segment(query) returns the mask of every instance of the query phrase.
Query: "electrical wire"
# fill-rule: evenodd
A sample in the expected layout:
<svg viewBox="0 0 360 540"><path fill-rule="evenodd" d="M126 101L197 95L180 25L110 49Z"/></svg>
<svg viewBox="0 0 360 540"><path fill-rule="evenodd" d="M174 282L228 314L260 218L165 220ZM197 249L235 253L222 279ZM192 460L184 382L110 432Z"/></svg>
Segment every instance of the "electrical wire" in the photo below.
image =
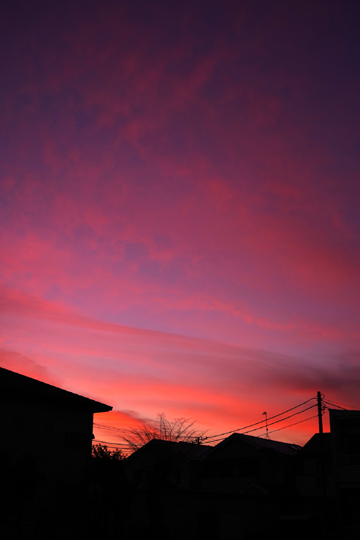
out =
<svg viewBox="0 0 360 540"><path fill-rule="evenodd" d="M347 409L356 410L353 408L349 408L351 407L345 408L343 407L327 400L324 400L324 403L328 404L334 407L336 407L343 410L349 410Z"/></svg>
<svg viewBox="0 0 360 540"><path fill-rule="evenodd" d="M346 410L351 409L356 410L355 408L346 404L334 401L333 400L332 404L336 404L337 403L339 405L343 405L343 406L347 408L343 410Z"/></svg>
<svg viewBox="0 0 360 540"><path fill-rule="evenodd" d="M226 435L231 434L240 431L242 431L248 428L261 424L265 424L267 420L263 420L258 422L257 422L247 426L230 431L214 435L206 438L207 441L214 442L212 439L216 438L216 440L220 440L217 438ZM318 399L315 397L313 397L296 406L284 411L281 413L272 416L267 419L269 420L281 416L284 414L304 405L314 399ZM307 410L309 409L305 409L303 410Z"/></svg>
<svg viewBox="0 0 360 540"><path fill-rule="evenodd" d="M336 407L335 408L343 410L348 410L340 406L324 400L323 403L324 403L324 407L328 409L330 408L326 406L329 405L332 407Z"/></svg>
<svg viewBox="0 0 360 540"><path fill-rule="evenodd" d="M224 440L224 435L232 434L241 431L241 434L245 434L254 432L264 428L267 420L263 420L238 429L214 435L203 439L208 444L212 444ZM268 418L267 421L277 418L302 406L317 398L318 397L313 397L291 408ZM269 426L282 422L317 406L316 404L311 406L288 416L267 424ZM94 423L94 427L95 427L109 431L124 433L124 429L103 425L105 424ZM102 443L111 446L127 449L129 449L128 445L124 443L120 443L118 444L94 439L94 442ZM273 433L304 422L317 417L317 415L311 417L271 431L268 433ZM341 406L324 399L322 402L339 408L343 408ZM254 427L255 426L260 426L250 430L244 431L246 429Z"/></svg>
<svg viewBox="0 0 360 540"><path fill-rule="evenodd" d="M318 415L314 415L314 416L309 417L305 419L291 424L274 430L269 431L268 434L271 433L273 433L281 430L286 429L293 426L307 421L318 417Z"/></svg>
<svg viewBox="0 0 360 540"><path fill-rule="evenodd" d="M288 419L299 414L301 414L306 411L311 409L317 406L316 404L302 410L279 420L276 420L276 421L269 424L269 423L266 425L270 426ZM260 429L263 429L263 426L256 428L242 433L242 434L246 434L251 432L256 431Z"/></svg>
<svg viewBox="0 0 360 540"><path fill-rule="evenodd" d="M95 439L92 441L96 444L92 444L94 449L100 442L112 452L120 451L120 452L124 457L128 457L132 452L132 450L129 446L119 445L105 441L100 441Z"/></svg>
<svg viewBox="0 0 360 540"><path fill-rule="evenodd" d="M120 444L114 443L113 443L105 441L101 441L97 439L93 439L93 443L97 443L106 444L108 446L112 446L119 447L128 448L129 446L123 443L118 443Z"/></svg>
<svg viewBox="0 0 360 540"><path fill-rule="evenodd" d="M94 422L94 427L105 430L110 431L118 432L122 432L125 430L121 428L117 428L112 426L107 426L103 424L95 423Z"/></svg>
<svg viewBox="0 0 360 540"><path fill-rule="evenodd" d="M283 427L273 430L269 431L268 434L280 431L294 426L308 421L313 419L318 418L318 415L314 415L312 416L307 418ZM305 412L305 410L309 410L311 408L315 407L316 405L313 406L308 408L300 412ZM286 418L289 418L293 416L295 416L295 414L294 414ZM272 423L274 424L280 422L278 421L276 422ZM109 443L108 443L109 446L113 444ZM223 439L217 439L220 440L225 440ZM301 413L296 413L296 414L300 414ZM102 441L97 441L100 442ZM117 445L112 445L115 446Z"/></svg>
<svg viewBox="0 0 360 540"><path fill-rule="evenodd" d="M317 406L315 403L314 405L313 405L286 417L267 424L269 427L269 425L273 425L286 420L299 414L301 414L308 410L309 410ZM246 431L240 433L240 435L249 433L262 429L266 426L262 425L254 429ZM212 440L211 439L210 443L213 443L224 440L224 437L223 437ZM274 415L272 418L278 417L280 415ZM263 424L266 422L264 421L261 423ZM230 433L234 433L236 432L232 432ZM293 407L292 410L294 409ZM252 424L255 425L257 424Z"/></svg>

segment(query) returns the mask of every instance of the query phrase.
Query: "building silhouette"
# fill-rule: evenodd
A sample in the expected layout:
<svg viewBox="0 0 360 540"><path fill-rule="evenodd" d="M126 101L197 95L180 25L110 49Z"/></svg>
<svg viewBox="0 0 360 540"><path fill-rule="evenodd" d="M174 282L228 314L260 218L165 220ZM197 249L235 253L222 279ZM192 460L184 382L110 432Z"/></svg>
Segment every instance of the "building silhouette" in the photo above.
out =
<svg viewBox="0 0 360 540"><path fill-rule="evenodd" d="M126 540L141 538L194 540L212 538L219 540L255 540L269 537L298 540L302 539L353 540L360 538L360 411L330 410L330 433L316 433L303 447L270 439L234 433L214 446L185 442L174 442L153 439L120 463L109 461L96 468L90 459L93 434L93 413L110 411L112 407L0 367L0 401L2 408L0 459L1 492L3 513L2 528L6 538L85 538L120 537Z"/></svg>
<svg viewBox="0 0 360 540"><path fill-rule="evenodd" d="M93 413L112 411L112 407L0 367L0 399L2 418L0 434L1 438L1 450L10 454L12 459L17 459L24 455L31 456L37 459L39 470L46 476L72 480L78 475L90 457L93 434Z"/></svg>
<svg viewBox="0 0 360 540"><path fill-rule="evenodd" d="M352 410L341 410L329 409L335 482L338 516L341 539L344 540L356 539L360 538L360 411Z"/></svg>

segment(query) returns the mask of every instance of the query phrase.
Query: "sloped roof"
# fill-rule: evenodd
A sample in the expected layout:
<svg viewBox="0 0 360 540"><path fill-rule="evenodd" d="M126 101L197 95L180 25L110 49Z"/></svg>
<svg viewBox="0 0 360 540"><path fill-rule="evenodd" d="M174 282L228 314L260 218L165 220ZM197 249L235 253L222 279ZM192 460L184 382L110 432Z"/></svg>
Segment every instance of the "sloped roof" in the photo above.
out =
<svg viewBox="0 0 360 540"><path fill-rule="evenodd" d="M211 446L207 445L198 444L185 442L179 442L178 445L179 451L186 454L186 456L190 459L200 459L208 450L212 448Z"/></svg>
<svg viewBox="0 0 360 540"><path fill-rule="evenodd" d="M319 433L315 433L307 442L301 449L298 456L316 456L320 455L321 451L321 436ZM331 454L331 432L327 432L322 434L323 442L323 448L325 453Z"/></svg>
<svg viewBox="0 0 360 540"><path fill-rule="evenodd" d="M212 447L204 445L181 441L179 442L169 441L157 439L152 439L130 455L126 459L131 461L141 455L149 451L154 452L160 451L165 448L167 452L178 454L183 458L186 458L190 460L196 460L201 458Z"/></svg>
<svg viewBox="0 0 360 540"><path fill-rule="evenodd" d="M100 412L107 412L112 410L111 406L99 402L68 391L59 388L40 381L0 367L0 392L3 399L18 399L25 402L28 401L46 404L50 403L71 408L86 410L93 413Z"/></svg>
<svg viewBox="0 0 360 540"><path fill-rule="evenodd" d="M246 483L242 488L237 491L238 494L246 495L250 495L259 494L263 496L269 495L270 494L269 490L262 487L259 483L251 482L250 483Z"/></svg>
<svg viewBox="0 0 360 540"><path fill-rule="evenodd" d="M233 433L228 437L209 450L205 457L211 457L211 454L217 450L215 449L225 446L229 441L240 440L254 447L259 450L262 449L270 450L285 455L294 455L302 448L298 445L292 444L273 440L269 439L242 434L237 433Z"/></svg>

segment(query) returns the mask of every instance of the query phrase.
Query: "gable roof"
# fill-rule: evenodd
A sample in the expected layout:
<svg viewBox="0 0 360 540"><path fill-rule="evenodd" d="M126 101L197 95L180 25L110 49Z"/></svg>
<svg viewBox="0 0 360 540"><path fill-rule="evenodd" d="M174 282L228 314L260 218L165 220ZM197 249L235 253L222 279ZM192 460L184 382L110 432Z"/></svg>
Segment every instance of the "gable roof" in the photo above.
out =
<svg viewBox="0 0 360 540"><path fill-rule="evenodd" d="M151 440L135 451L126 458L127 461L131 461L147 453L158 454L162 455L164 451L168 454L170 453L190 460L198 460L212 447L204 445L181 441L179 442L156 439L151 439Z"/></svg>
<svg viewBox="0 0 360 540"><path fill-rule="evenodd" d="M29 401L46 405L51 403L52 404L75 409L80 409L95 413L98 412L107 412L112 410L111 406L99 402L48 384L6 369L0 366L0 393L3 399L18 399L25 402Z"/></svg>
<svg viewBox="0 0 360 540"><path fill-rule="evenodd" d="M205 457L207 458L211 456L212 453L216 452L216 450L225 446L230 442L237 441L235 440L241 441L249 445L257 450L262 450L260 449L269 450L284 455L295 455L301 448L299 445L282 442L238 433L233 433L228 437L209 450Z"/></svg>
<svg viewBox="0 0 360 540"><path fill-rule="evenodd" d="M250 482L243 487L237 492L238 494L247 495L259 495L264 496L269 495L269 491L263 487L259 484L254 482Z"/></svg>
<svg viewBox="0 0 360 540"><path fill-rule="evenodd" d="M331 455L331 432L327 432L322 434L316 433L311 437L301 449L298 456L319 456L321 453L321 436L322 440L323 448L325 453Z"/></svg>

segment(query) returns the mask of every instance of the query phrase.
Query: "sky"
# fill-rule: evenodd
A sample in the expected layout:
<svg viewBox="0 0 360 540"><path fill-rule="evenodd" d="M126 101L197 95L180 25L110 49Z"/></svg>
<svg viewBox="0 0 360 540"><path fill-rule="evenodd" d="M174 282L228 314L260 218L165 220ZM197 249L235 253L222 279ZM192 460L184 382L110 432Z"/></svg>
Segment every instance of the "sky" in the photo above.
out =
<svg viewBox="0 0 360 540"><path fill-rule="evenodd" d="M239 428L284 411L323 392L326 400L359 409L360 369L360 211L359 97L360 5L356 0L326 1L160 1L15 1L3 3L0 31L0 365L113 406L113 412L95 415L95 421L114 430L95 429L96 439L117 442L123 429L150 422L163 412L168 419L187 417L210 436ZM303 445L317 429L316 418L270 436ZM273 427L281 427L316 414L314 409Z"/></svg>

